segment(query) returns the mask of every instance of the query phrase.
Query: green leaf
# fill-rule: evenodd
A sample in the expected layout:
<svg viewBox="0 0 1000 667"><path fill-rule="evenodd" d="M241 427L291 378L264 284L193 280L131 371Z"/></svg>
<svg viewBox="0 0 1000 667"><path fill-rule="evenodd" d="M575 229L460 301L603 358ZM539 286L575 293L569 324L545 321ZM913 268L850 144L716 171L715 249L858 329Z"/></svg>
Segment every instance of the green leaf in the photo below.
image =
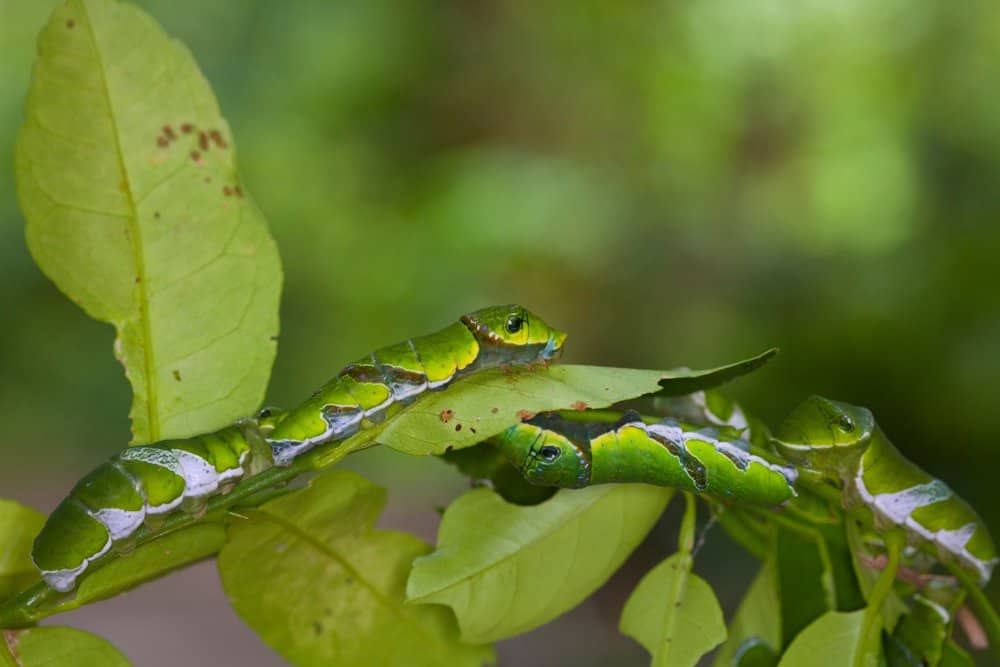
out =
<svg viewBox="0 0 1000 667"><path fill-rule="evenodd" d="M126 557L113 559L83 577L74 597L57 605L50 613L59 613L71 610L90 603L109 598L145 582L214 554L220 550L225 542L226 536L224 527L219 522L204 522L175 532L167 534L136 548L134 552Z"/></svg>
<svg viewBox="0 0 1000 667"><path fill-rule="evenodd" d="M209 87L188 50L136 7L111 0L70 0L56 10L39 37L37 57L16 152L17 193L27 222L27 241L35 261L57 286L94 318L113 324L117 332L115 350L135 393L131 412L133 441L139 443L209 431L253 411L262 399L276 348L281 271L278 254L261 215L238 178L232 136Z"/></svg>
<svg viewBox="0 0 1000 667"><path fill-rule="evenodd" d="M691 572L692 557L689 553L681 552L669 557L644 576L625 604L620 623L620 632L634 638L651 653L653 667L693 667L703 655L726 639L726 630L721 609L710 585Z"/></svg>
<svg viewBox="0 0 1000 667"><path fill-rule="evenodd" d="M235 521L230 530L230 540L219 555L219 568L225 590L238 614L271 646L293 664L357 666L405 664L416 667L478 665L493 658L491 648L460 643L452 614L440 606L409 606L404 604L405 581L413 560L430 549L413 535L372 529L385 504L385 491L352 472L334 471L315 478L308 487L247 512L247 519Z"/></svg>
<svg viewBox="0 0 1000 667"><path fill-rule="evenodd" d="M474 480L487 480L499 495L509 502L520 505L533 505L541 503L553 496L558 489L554 487L548 487L533 485L527 482L515 466L511 465L501 454L499 448L490 443L482 443L476 446L443 453L440 459L453 465L463 474Z"/></svg>
<svg viewBox="0 0 1000 667"><path fill-rule="evenodd" d="M10 500L0 499L0 602L40 579L38 572L30 558L32 543L45 521L45 516L37 511Z"/></svg>
<svg viewBox="0 0 1000 667"><path fill-rule="evenodd" d="M66 627L41 627L17 631L3 631L0 643L0 659L7 659L1 664L19 667L52 667L66 665L77 667L129 667L131 663L106 640L82 631Z"/></svg>
<svg viewBox="0 0 1000 667"><path fill-rule="evenodd" d="M940 661L937 667L973 667L974 662L969 653L957 645L953 641L948 640L943 647L942 656Z"/></svg>
<svg viewBox="0 0 1000 667"><path fill-rule="evenodd" d="M702 371L681 370L665 371L570 365L554 365L544 369L499 369L480 372L455 383L446 391L429 394L394 418L388 419L378 436L378 442L410 454L440 454L449 449L468 447L501 432L520 419L524 414L563 409L598 408L645 395L684 393L717 385L756 369L775 354L773 349L755 357L729 365ZM440 417L445 413L449 414L447 421Z"/></svg>
<svg viewBox="0 0 1000 667"><path fill-rule="evenodd" d="M778 667L850 667L855 665L855 653L858 651L865 614L865 609L849 613L839 612L827 612L806 628L794 639L783 656Z"/></svg>
<svg viewBox="0 0 1000 667"><path fill-rule="evenodd" d="M776 530L775 551L782 624L782 635L787 641L795 636L824 613L836 609L836 596L829 551L819 531L805 529L801 532L781 525Z"/></svg>
<svg viewBox="0 0 1000 667"><path fill-rule="evenodd" d="M407 597L410 602L447 604L455 611L464 641L485 642L507 638L542 625L577 605L607 580L652 528L672 495L672 489L643 485L603 485L577 490L562 490L543 504L527 507L509 504L488 489L476 489L461 496L446 510L439 530L437 551L416 561L407 585Z"/></svg>
<svg viewBox="0 0 1000 667"><path fill-rule="evenodd" d="M777 583L773 563L769 561L763 565L740 604L729 628L727 641L721 648L714 660L713 667L748 667L752 665L777 664L779 654L783 645L781 631L781 614L777 590Z"/></svg>

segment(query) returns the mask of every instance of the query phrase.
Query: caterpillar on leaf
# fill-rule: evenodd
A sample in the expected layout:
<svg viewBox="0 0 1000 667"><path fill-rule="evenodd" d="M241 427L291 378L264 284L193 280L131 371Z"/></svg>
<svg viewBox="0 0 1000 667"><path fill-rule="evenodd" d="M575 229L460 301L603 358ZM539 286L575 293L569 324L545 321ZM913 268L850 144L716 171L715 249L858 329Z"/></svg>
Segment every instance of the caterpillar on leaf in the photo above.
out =
<svg viewBox="0 0 1000 667"><path fill-rule="evenodd" d="M566 336L523 307L513 305L488 308L462 316L459 321L437 332L380 349L346 367L302 405L287 413L269 411L212 433L128 448L83 478L51 514L35 541L31 557L49 586L59 592L70 592L90 564L113 549L130 550L135 532L145 523L154 532L167 514L180 510L194 514L203 510L207 499L228 491L237 482L273 466L287 466L299 456L321 444L344 440L363 428L383 420L428 390L442 390L458 379L487 368L545 363L559 357Z"/></svg>

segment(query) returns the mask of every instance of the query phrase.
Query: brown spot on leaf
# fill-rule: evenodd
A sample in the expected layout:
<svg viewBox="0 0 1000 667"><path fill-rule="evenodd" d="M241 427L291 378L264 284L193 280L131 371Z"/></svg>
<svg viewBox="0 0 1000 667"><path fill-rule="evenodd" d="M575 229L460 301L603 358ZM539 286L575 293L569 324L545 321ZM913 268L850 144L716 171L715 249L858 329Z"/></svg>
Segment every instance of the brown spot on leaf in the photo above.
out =
<svg viewBox="0 0 1000 667"><path fill-rule="evenodd" d="M135 285L136 284L140 284L142 281L142 280L141 276L136 276L134 280Z"/></svg>
<svg viewBox="0 0 1000 667"><path fill-rule="evenodd" d="M191 151L190 156L195 163L199 162L201 156L199 152L197 151Z"/></svg>
<svg viewBox="0 0 1000 667"><path fill-rule="evenodd" d="M237 185L234 189L235 194L239 197L243 199L243 192L241 187Z"/></svg>
<svg viewBox="0 0 1000 667"><path fill-rule="evenodd" d="M72 19L68 19L65 24L68 29L73 29L76 25L74 20Z"/></svg>
<svg viewBox="0 0 1000 667"><path fill-rule="evenodd" d="M476 428L470 427L470 429L469 429L472 434L476 434L477 432Z"/></svg>
<svg viewBox="0 0 1000 667"><path fill-rule="evenodd" d="M176 140L176 135L170 125L164 125L162 129L164 135L167 139L171 141Z"/></svg>
<svg viewBox="0 0 1000 667"><path fill-rule="evenodd" d="M439 417L442 423L448 423L454 416L454 411L450 409L445 409L440 412Z"/></svg>
<svg viewBox="0 0 1000 667"><path fill-rule="evenodd" d="M497 414L499 410L499 408L498 407L494 407L491 409L491 413L493 414Z"/></svg>
<svg viewBox="0 0 1000 667"><path fill-rule="evenodd" d="M203 152L209 151L209 142L208 137L204 131L200 131L199 134L199 146Z"/></svg>
<svg viewBox="0 0 1000 667"><path fill-rule="evenodd" d="M314 632L317 636L322 634L323 628L322 624L318 621L314 621L313 626L313 628Z"/></svg>
<svg viewBox="0 0 1000 667"><path fill-rule="evenodd" d="M193 131L194 127L191 123L183 123L180 127L181 131L185 134L189 134Z"/></svg>
<svg viewBox="0 0 1000 667"><path fill-rule="evenodd" d="M154 212L154 217L155 219L159 219L161 217L159 212Z"/></svg>
<svg viewBox="0 0 1000 667"><path fill-rule="evenodd" d="M454 428L455 431L458 432L462 430L462 424L457 422Z"/></svg>
<svg viewBox="0 0 1000 667"><path fill-rule="evenodd" d="M164 147L168 146L169 142L167 138L164 136L159 136L156 143L160 147Z"/></svg>
<svg viewBox="0 0 1000 667"><path fill-rule="evenodd" d="M224 186L222 190L224 195L227 197L229 197L233 194L232 189L228 186Z"/></svg>
<svg viewBox="0 0 1000 667"><path fill-rule="evenodd" d="M212 141L220 148L227 148L228 146L227 142L223 138L221 134L218 130L211 130L209 134Z"/></svg>
<svg viewBox="0 0 1000 667"><path fill-rule="evenodd" d="M517 413L518 418L522 421L526 421L531 419L535 417L536 413L526 410L519 410Z"/></svg>
<svg viewBox="0 0 1000 667"><path fill-rule="evenodd" d="M175 369L175 370L172 371L172 375L176 381L180 382L181 380L181 375L179 371Z"/></svg>
<svg viewBox="0 0 1000 667"><path fill-rule="evenodd" d="M571 409L580 411L589 409L588 404L582 401L576 401L571 405Z"/></svg>

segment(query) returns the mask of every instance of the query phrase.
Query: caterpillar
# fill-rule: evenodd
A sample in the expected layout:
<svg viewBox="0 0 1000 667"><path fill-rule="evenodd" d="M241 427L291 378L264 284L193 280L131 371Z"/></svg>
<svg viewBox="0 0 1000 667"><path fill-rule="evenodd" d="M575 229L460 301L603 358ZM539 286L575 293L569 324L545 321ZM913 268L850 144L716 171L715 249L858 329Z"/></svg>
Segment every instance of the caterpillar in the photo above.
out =
<svg viewBox="0 0 1000 667"><path fill-rule="evenodd" d="M936 549L939 561L954 563L975 573L983 586L987 583L998 560L995 547L988 529L972 507L940 480L935 478L904 457L876 424L873 414L868 409L812 395L790 413L771 442L775 450L789 462L816 470L841 485L843 502L847 506L862 506L871 511L876 530L904 529L910 543L927 545Z"/></svg>
<svg viewBox="0 0 1000 667"><path fill-rule="evenodd" d="M596 484L619 482L638 482L677 488L728 500L779 505L796 495L794 488L797 472L793 467L772 464L760 457L749 453L749 443L741 439L724 437L715 427L694 427L670 418L651 424L645 423L637 413L630 412L613 424L568 421L555 413L542 413L507 430L500 439L499 446L504 457L518 468L527 481L535 485L578 488Z"/></svg>
<svg viewBox="0 0 1000 667"><path fill-rule="evenodd" d="M144 524L155 531L169 514L178 510L194 514L203 511L208 498L227 492L239 481L273 466L285 466L316 446L346 439L361 429L380 422L427 390L442 390L458 379L485 368L546 363L559 357L566 336L523 307L512 305L487 308L462 316L459 321L435 333L388 346L350 364L299 407L287 413L271 410L208 434L127 448L83 478L51 514L33 544L32 559L49 587L60 592L70 592L89 565L113 549L127 552L134 544L134 533Z"/></svg>

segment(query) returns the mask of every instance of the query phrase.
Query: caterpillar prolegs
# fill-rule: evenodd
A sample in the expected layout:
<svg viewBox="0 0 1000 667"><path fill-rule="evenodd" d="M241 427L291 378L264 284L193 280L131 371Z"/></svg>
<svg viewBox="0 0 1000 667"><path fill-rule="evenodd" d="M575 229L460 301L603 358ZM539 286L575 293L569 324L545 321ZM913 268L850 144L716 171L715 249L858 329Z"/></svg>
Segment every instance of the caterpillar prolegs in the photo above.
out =
<svg viewBox="0 0 1000 667"><path fill-rule="evenodd" d="M126 449L82 479L50 516L36 540L31 556L47 584L56 591L69 592L90 564L114 548L128 549L136 531L145 523L154 531L166 515L177 510L198 513L209 498L224 492L240 481L272 466L285 466L317 445L344 440L365 427L381 421L428 390L443 390L457 379L486 368L549 362L560 355L566 335L518 305L490 307L462 316L459 321L438 332L383 348L347 366L301 406L288 413L269 412L256 419L247 419L213 433Z"/></svg>

